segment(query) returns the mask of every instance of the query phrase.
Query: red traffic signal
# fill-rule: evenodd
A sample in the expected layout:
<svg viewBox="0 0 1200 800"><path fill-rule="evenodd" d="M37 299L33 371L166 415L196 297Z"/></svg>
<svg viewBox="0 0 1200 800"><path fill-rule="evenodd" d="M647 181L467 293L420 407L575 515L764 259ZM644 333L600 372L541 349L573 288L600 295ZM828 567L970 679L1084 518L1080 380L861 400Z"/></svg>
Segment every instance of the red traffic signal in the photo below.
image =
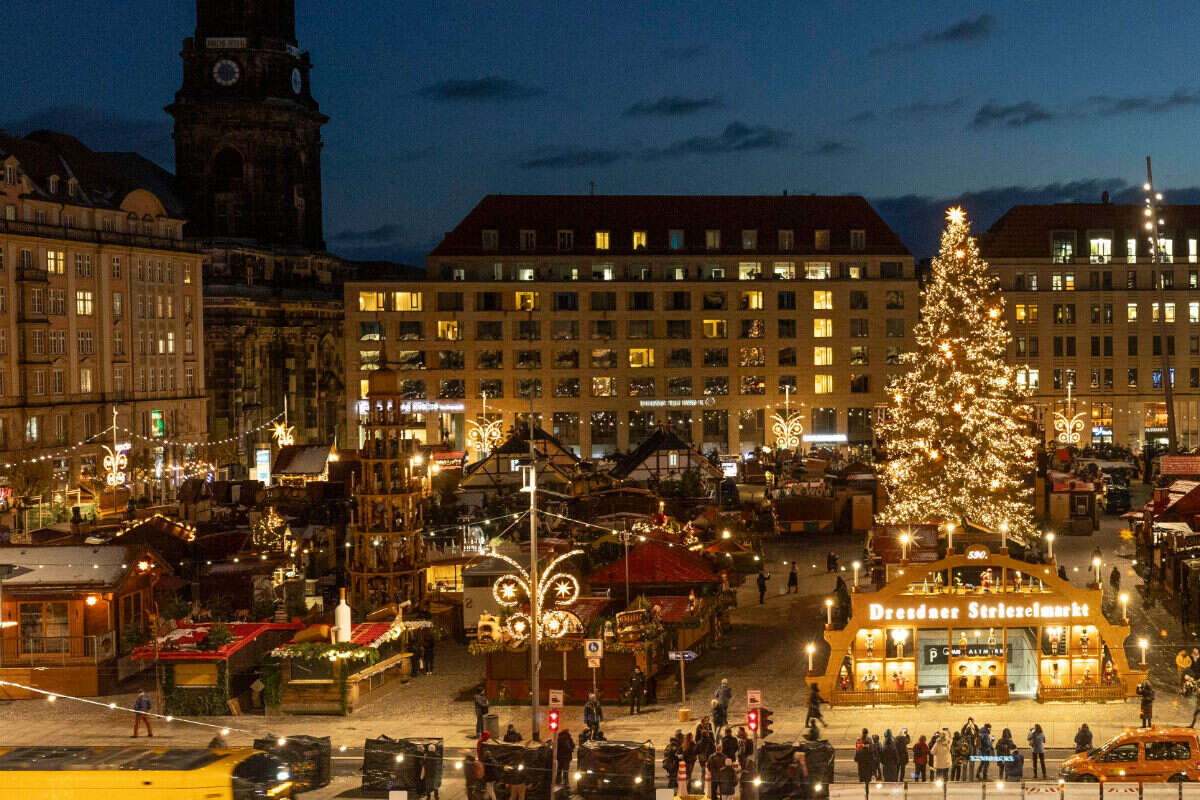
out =
<svg viewBox="0 0 1200 800"><path fill-rule="evenodd" d="M750 732L754 733L759 730L760 720L760 713L758 709L750 709L747 713L747 726Z"/></svg>
<svg viewBox="0 0 1200 800"><path fill-rule="evenodd" d="M555 733L558 731L560 724L560 709L550 709L548 713L548 726L550 731Z"/></svg>

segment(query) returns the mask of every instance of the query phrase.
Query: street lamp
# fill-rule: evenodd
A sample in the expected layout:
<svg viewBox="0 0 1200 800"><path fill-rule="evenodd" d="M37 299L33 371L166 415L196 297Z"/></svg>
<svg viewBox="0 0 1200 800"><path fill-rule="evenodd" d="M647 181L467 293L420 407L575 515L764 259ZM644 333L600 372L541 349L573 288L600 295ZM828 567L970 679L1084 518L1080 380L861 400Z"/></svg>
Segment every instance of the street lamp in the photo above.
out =
<svg viewBox="0 0 1200 800"><path fill-rule="evenodd" d="M832 618L833 598L826 598L824 602L826 607L827 613L827 625L832 626Z"/></svg>
<svg viewBox="0 0 1200 800"><path fill-rule="evenodd" d="M808 670L810 674L814 671L814 661L815 645L811 642L806 645L806 651L808 658Z"/></svg>
<svg viewBox="0 0 1200 800"><path fill-rule="evenodd" d="M947 524L948 542L948 551L953 554L953 536L956 526L953 522Z"/></svg>
<svg viewBox="0 0 1200 800"><path fill-rule="evenodd" d="M852 563L853 573L853 585L856 590L859 586L859 571L862 565L860 561L855 561Z"/></svg>
<svg viewBox="0 0 1200 800"><path fill-rule="evenodd" d="M1129 620L1128 615L1128 608L1129 594L1126 592L1121 592L1119 596L1123 611L1123 621L1127 624Z"/></svg>
<svg viewBox="0 0 1200 800"><path fill-rule="evenodd" d="M1092 564L1095 571L1095 580L1098 587L1101 587L1101 568L1102 562L1100 556L1093 557Z"/></svg>
<svg viewBox="0 0 1200 800"><path fill-rule="evenodd" d="M907 553L910 537L908 533L903 533L899 535L899 540L902 550L902 561L907 561Z"/></svg>
<svg viewBox="0 0 1200 800"><path fill-rule="evenodd" d="M1054 559L1053 546L1055 539L1055 535L1052 531L1045 534L1045 538L1048 548L1048 557L1051 561Z"/></svg>
<svg viewBox="0 0 1200 800"><path fill-rule="evenodd" d="M1144 637L1138 639L1138 645L1141 651L1141 660L1140 665L1144 667L1147 666L1147 658L1148 640Z"/></svg>

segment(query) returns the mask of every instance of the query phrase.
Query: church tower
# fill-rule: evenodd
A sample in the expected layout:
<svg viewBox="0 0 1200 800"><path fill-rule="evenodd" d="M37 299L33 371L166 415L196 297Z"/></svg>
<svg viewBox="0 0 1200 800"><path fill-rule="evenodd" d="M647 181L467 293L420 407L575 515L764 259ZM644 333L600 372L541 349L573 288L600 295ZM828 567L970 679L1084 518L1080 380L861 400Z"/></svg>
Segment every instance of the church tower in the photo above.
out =
<svg viewBox="0 0 1200 800"><path fill-rule="evenodd" d="M177 181L188 203L189 237L242 240L259 246L324 250L321 197L321 126L328 120L311 95L309 53L300 51L296 38L294 0L197 0L196 35L183 41L183 84L166 110L173 116Z"/></svg>

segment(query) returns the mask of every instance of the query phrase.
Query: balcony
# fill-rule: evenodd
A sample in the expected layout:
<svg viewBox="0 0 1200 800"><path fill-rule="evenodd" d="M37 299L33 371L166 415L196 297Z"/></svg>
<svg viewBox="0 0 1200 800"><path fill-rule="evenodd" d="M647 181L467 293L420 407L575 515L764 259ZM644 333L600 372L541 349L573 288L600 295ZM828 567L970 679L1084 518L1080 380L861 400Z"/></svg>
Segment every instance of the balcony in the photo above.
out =
<svg viewBox="0 0 1200 800"><path fill-rule="evenodd" d="M5 667L27 666L32 667L95 665L116 658L116 631L112 631L101 636L49 637L23 636L3 639L0 643L0 666Z"/></svg>

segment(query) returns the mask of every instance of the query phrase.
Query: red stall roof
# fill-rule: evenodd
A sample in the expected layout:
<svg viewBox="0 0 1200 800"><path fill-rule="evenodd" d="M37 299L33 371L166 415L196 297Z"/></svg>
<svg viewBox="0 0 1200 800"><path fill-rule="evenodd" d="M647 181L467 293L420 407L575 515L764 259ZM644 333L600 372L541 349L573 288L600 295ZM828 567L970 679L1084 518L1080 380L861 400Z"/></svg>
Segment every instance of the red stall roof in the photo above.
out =
<svg viewBox="0 0 1200 800"><path fill-rule="evenodd" d="M159 638L158 660L191 661L224 661L263 634L269 631L297 631L304 627L301 622L285 623L225 623L234 637L229 643L213 651L197 649L199 645L208 635L212 624L205 624L182 626ZM135 649L130 656L135 660L153 660L155 656L153 645L144 645Z"/></svg>
<svg viewBox="0 0 1200 800"><path fill-rule="evenodd" d="M637 546L628 553L628 581L630 585L649 586L704 584L717 583L721 579L702 557L689 552L686 548L653 541L648 541ZM624 585L626 581L626 558L622 558L601 569L588 579L590 584L602 586L613 585Z"/></svg>

